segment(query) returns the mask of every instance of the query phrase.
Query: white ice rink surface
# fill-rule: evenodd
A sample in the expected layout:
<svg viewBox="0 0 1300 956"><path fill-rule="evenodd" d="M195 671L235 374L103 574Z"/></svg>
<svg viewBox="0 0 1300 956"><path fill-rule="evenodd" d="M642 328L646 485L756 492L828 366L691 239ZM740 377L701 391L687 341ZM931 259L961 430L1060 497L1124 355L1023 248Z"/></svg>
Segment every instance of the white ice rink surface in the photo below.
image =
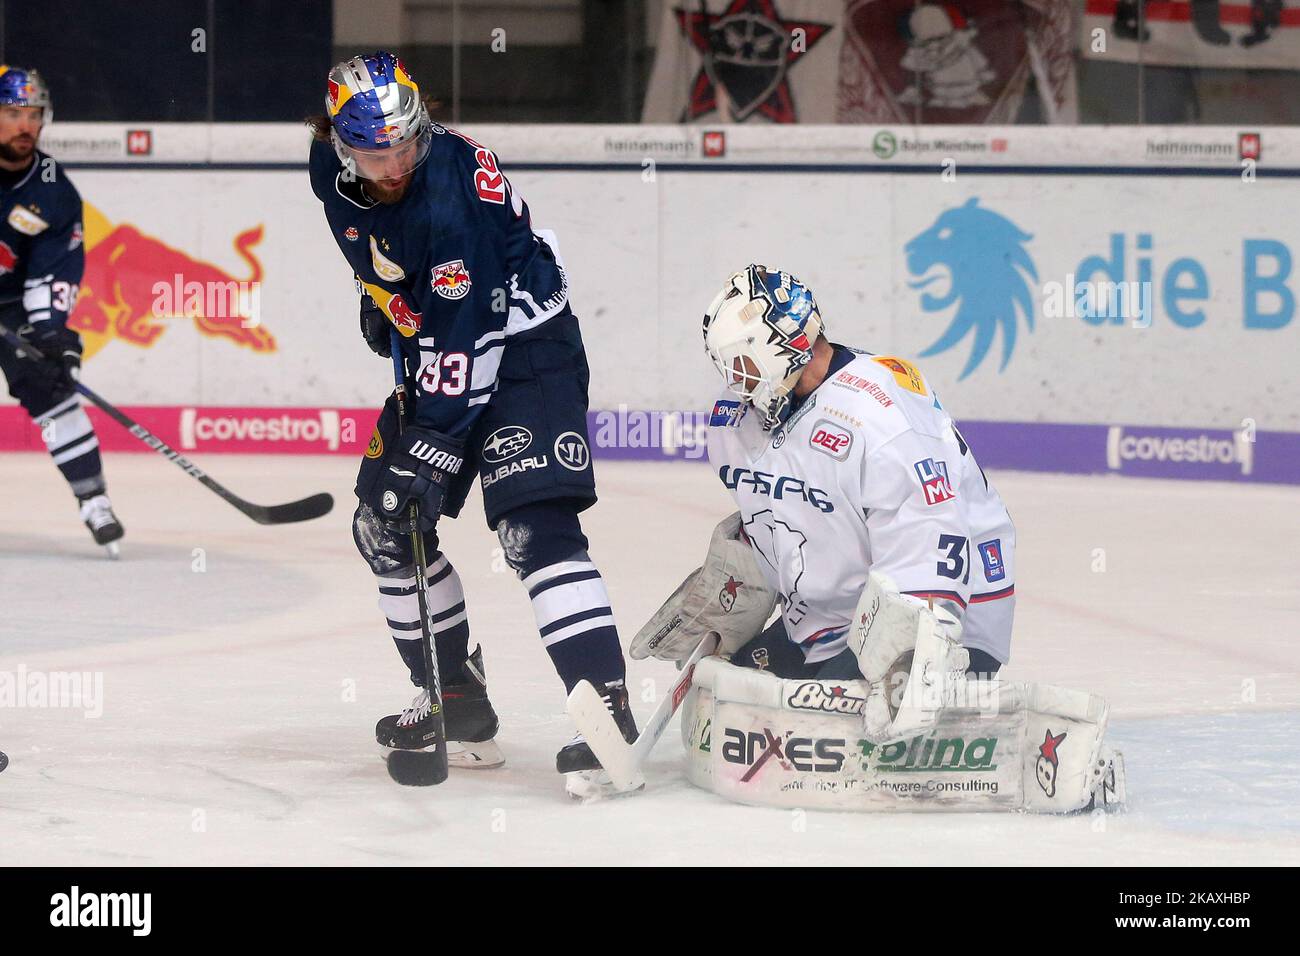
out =
<svg viewBox="0 0 1300 956"><path fill-rule="evenodd" d="M389 780L372 739L374 721L406 705L413 693L375 604L374 582L350 541L352 459L211 456L201 463L240 494L269 504L328 489L339 499L334 514L306 525L260 528L152 454L108 458L109 489L127 530L122 561L105 560L77 519L74 504L45 455L0 456L0 672L93 672L103 674L102 716L68 708L0 707L0 747L12 760L0 777L0 864L772 864L1300 864L1300 591L1294 558L1300 535L1300 492L1290 488L994 473L1018 527L1018 617L1009 678L1048 681L1104 694L1112 703L1112 738L1128 757L1130 810L1103 820L1006 815L806 813L738 806L686 784L675 725L652 757L643 794L586 805L568 800L552 761L570 734L561 687L537 636L525 592L500 560L474 493L461 520L443 523L443 546L464 579L474 640L482 643L508 765L496 771L456 772L439 788L401 788ZM602 500L583 519L626 640L701 557L714 521L730 510L724 490L705 465L597 463ZM634 708L642 720L652 708L641 691L669 685L671 665L630 661Z"/></svg>

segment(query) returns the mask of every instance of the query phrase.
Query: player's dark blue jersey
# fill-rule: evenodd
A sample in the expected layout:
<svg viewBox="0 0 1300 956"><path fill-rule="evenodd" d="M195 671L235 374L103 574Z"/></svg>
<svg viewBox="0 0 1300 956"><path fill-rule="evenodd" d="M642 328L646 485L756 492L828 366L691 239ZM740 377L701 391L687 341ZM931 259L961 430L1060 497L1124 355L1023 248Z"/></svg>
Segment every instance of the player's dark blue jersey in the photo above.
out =
<svg viewBox="0 0 1300 956"><path fill-rule="evenodd" d="M313 191L323 203L331 232L360 283L399 330L408 367L419 370L416 392L416 422L455 438L464 438L494 393L504 345L511 336L532 331L556 316L570 314L567 279L551 242L534 233L527 206L503 174L493 153L460 133L435 125L429 156L416 170L403 200L392 206L370 202L355 179L349 181L331 145L315 141L309 159Z"/></svg>
<svg viewBox="0 0 1300 956"><path fill-rule="evenodd" d="M74 308L84 269L84 258L81 197L60 165L38 149L32 166L7 188L0 182L0 301L7 312L19 302L28 322L53 321L63 325Z"/></svg>

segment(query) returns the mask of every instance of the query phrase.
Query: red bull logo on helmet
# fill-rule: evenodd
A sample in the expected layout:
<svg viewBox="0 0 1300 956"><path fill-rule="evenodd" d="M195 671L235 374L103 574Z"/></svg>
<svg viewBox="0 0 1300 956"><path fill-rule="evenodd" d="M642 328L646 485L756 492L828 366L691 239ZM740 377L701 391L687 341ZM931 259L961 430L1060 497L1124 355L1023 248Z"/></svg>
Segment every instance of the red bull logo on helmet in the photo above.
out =
<svg viewBox="0 0 1300 956"><path fill-rule="evenodd" d="M114 338L138 347L151 347L166 330L168 320L188 319L202 336L226 341L262 354L276 351L276 340L260 323L260 284L264 270L253 250L264 238L261 224L235 235L232 247L249 268L246 276L235 276L216 265L197 258L127 224L112 224L95 207L85 204L85 271L76 308L69 320L69 326L84 334L87 358Z"/></svg>
<svg viewBox="0 0 1300 956"><path fill-rule="evenodd" d="M464 265L463 260L453 260L436 266L432 268L431 285L433 290L440 296L447 299L456 300L463 298L469 292L471 285L470 276Z"/></svg>

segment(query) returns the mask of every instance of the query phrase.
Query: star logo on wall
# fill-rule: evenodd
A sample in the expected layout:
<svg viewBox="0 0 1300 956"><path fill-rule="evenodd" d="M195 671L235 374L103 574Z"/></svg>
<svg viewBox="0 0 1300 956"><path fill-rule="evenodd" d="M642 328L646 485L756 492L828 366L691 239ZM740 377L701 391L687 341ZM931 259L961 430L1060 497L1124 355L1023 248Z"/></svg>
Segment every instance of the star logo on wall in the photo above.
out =
<svg viewBox="0 0 1300 956"><path fill-rule="evenodd" d="M716 14L676 7L674 11L680 30L704 60L691 86L690 98L682 116L685 122L719 109L719 89L729 101L729 119L742 123L756 112L778 123L797 123L796 109L788 80L788 72L831 28L831 24L782 19L774 0L732 0L725 10Z"/></svg>

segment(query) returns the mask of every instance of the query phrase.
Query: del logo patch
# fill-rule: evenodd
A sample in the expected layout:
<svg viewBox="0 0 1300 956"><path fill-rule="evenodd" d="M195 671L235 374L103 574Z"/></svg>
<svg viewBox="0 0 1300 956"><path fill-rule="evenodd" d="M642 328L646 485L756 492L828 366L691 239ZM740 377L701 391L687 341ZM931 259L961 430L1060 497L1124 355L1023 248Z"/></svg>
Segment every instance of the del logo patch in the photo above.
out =
<svg viewBox="0 0 1300 956"><path fill-rule="evenodd" d="M1005 578L1006 572L1001 551L1000 538L978 543L978 548L983 564L986 580L990 582L1000 581Z"/></svg>
<svg viewBox="0 0 1300 956"><path fill-rule="evenodd" d="M464 297L469 292L471 285L470 276L464 265L463 260L452 260L436 266L431 270L431 288L441 297L451 300L458 300Z"/></svg>
<svg viewBox="0 0 1300 956"><path fill-rule="evenodd" d="M928 458L914 463L914 467L921 484L927 505L936 505L956 497L950 483L945 462Z"/></svg>
<svg viewBox="0 0 1300 956"><path fill-rule="evenodd" d="M377 459L382 457L384 449L383 442L378 427L376 427L369 442L365 455L369 459Z"/></svg>
<svg viewBox="0 0 1300 956"><path fill-rule="evenodd" d="M852 447L853 436L850 431L825 419L820 419L815 425L810 440L811 447L839 461L845 461Z"/></svg>
<svg viewBox="0 0 1300 956"><path fill-rule="evenodd" d="M927 391L923 378L918 370L910 363L899 358L886 356L872 358L875 362L890 370L899 384L904 388L918 395L926 395Z"/></svg>

